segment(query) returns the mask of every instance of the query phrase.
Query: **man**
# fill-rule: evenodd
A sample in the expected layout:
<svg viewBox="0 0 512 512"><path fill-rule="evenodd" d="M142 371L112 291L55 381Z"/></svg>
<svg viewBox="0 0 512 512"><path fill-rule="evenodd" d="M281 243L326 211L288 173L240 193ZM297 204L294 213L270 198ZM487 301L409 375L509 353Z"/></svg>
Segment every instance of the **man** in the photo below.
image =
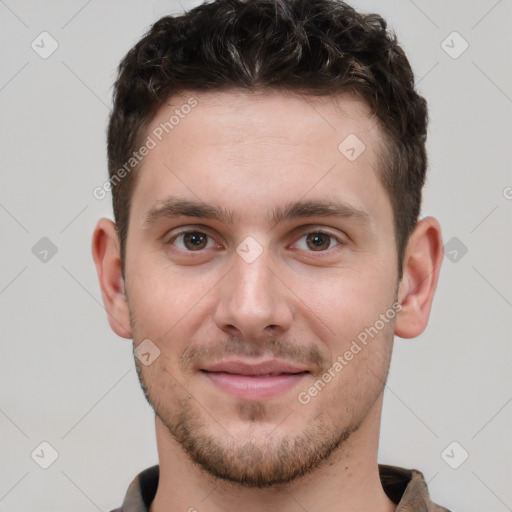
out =
<svg viewBox="0 0 512 512"><path fill-rule="evenodd" d="M268 510L284 511L446 511L431 502L421 472L377 464L380 417L394 334L407 339L418 336L426 327L443 257L440 226L434 218L418 219L426 167L427 104L415 91L413 75L405 55L379 15L360 15L346 4L332 0L221 0L195 8L183 16L161 18L120 64L108 134L108 157L115 221L100 219L94 233L93 254L111 327L120 337L133 338L136 367L144 394L154 410L159 463L134 478L119 512Z"/></svg>

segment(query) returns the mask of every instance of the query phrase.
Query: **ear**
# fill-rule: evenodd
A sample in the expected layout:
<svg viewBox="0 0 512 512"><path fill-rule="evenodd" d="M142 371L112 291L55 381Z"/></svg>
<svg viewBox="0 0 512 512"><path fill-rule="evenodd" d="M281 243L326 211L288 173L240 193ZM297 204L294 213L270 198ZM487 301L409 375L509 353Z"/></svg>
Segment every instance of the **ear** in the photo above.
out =
<svg viewBox="0 0 512 512"><path fill-rule="evenodd" d="M438 280L443 256L443 246L440 226L437 220L432 217L426 217L418 222L416 227L409 239L405 254L403 266L403 274L398 293L398 301L403 305L397 316L395 324L395 335L404 338L414 338L423 332L428 322L432 303Z"/></svg>
<svg viewBox="0 0 512 512"><path fill-rule="evenodd" d="M111 220L104 218L99 220L95 229L92 242L92 253L98 276L104 304L110 325L114 332L124 338L132 338L129 312L121 269L121 262L118 238L115 225Z"/></svg>

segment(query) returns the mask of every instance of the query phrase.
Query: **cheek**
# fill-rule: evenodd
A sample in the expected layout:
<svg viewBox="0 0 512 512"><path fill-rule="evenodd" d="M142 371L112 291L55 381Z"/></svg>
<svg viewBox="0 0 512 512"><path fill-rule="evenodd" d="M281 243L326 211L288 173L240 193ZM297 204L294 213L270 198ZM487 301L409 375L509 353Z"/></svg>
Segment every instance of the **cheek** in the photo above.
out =
<svg viewBox="0 0 512 512"><path fill-rule="evenodd" d="M148 264L130 275L130 279L127 285L127 291L133 316L136 320L137 332L139 336L162 340L186 329L191 320L201 309L202 299L212 287L208 278L176 272L168 268L161 268L157 271L150 272L139 270L142 269L159 268L154 265Z"/></svg>
<svg viewBox="0 0 512 512"><path fill-rule="evenodd" d="M334 345L341 344L341 348L348 343L366 328L374 324L391 306L393 302L396 284L392 279L384 278L384 272L376 273L348 271L342 275L326 275L314 281L310 286L304 286L298 294L308 307L325 326ZM380 274L380 279L376 278Z"/></svg>

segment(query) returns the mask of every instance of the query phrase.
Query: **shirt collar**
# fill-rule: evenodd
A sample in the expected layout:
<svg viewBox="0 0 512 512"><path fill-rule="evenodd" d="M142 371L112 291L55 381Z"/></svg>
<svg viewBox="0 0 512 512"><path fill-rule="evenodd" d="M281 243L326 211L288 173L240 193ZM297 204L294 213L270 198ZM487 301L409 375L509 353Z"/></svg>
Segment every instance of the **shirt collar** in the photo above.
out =
<svg viewBox="0 0 512 512"><path fill-rule="evenodd" d="M450 512L446 508L438 506L430 500L427 485L421 472L388 465L379 465L379 473L383 488L389 498L398 505L395 512ZM122 507L111 512L148 512L150 505L156 494L159 476L159 466L155 465L139 473L131 483L127 491Z"/></svg>

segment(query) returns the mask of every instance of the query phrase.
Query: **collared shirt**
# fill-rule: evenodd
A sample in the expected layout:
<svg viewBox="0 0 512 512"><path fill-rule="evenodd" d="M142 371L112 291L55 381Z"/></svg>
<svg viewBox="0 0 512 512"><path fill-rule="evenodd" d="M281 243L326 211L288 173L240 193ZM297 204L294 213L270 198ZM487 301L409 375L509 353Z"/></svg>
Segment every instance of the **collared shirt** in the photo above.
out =
<svg viewBox="0 0 512 512"><path fill-rule="evenodd" d="M427 485L421 472L387 465L379 465L379 473L383 488L387 495L397 506L395 512L451 512L447 509L437 505L430 500ZM143 471L135 477L128 489L122 507L110 512L148 512L150 505L155 497L158 485L159 473L159 466L155 465Z"/></svg>

